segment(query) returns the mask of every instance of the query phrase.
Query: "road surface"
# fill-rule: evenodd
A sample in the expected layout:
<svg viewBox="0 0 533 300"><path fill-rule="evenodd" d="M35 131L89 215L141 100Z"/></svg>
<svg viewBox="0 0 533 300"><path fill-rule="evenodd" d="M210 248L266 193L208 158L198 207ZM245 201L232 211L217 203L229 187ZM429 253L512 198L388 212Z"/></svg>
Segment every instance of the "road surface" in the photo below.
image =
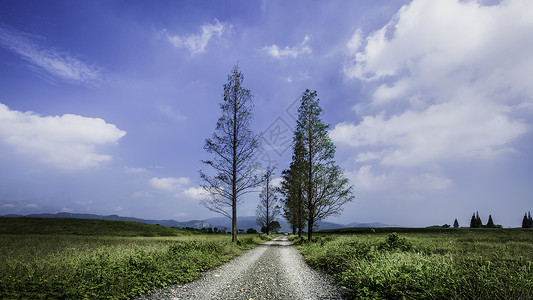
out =
<svg viewBox="0 0 533 300"><path fill-rule="evenodd" d="M272 299L347 299L348 289L338 285L328 276L309 267L304 261L300 253L293 247L286 237L278 237L255 248L246 252L217 269L205 273L198 279L188 284L172 286L166 289L136 299L139 300L184 299L243 299L247 300Z"/></svg>

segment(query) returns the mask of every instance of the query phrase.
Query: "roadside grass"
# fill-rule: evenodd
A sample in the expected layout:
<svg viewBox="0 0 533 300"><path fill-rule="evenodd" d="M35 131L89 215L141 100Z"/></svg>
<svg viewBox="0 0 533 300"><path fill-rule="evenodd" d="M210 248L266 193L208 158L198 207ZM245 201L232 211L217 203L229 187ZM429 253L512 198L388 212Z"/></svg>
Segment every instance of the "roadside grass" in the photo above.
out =
<svg viewBox="0 0 533 300"><path fill-rule="evenodd" d="M310 264L326 271L343 284L352 289L354 298L371 299L533 299L533 230L513 229L481 230L458 229L441 232L411 233L406 231L400 235L395 233L343 235L329 234L320 234L312 244L303 239L295 238L295 244Z"/></svg>
<svg viewBox="0 0 533 300"><path fill-rule="evenodd" d="M5 234L5 227L0 235L0 299L129 299L169 285L190 282L199 276L201 272L218 266L249 249L271 238L265 235L252 234L240 235L238 243L231 243L231 235L192 234L184 230L168 228L152 225L138 227L138 223L131 222L83 220L47 219L35 221L48 229L35 232L35 228L30 229L32 234L19 230L17 234ZM95 232L105 232L110 235L80 234L84 229L91 229ZM1 224L9 227L9 220L0 220ZM113 236L110 228L120 227ZM60 225L52 224L59 220ZM72 235L73 230L79 234Z"/></svg>

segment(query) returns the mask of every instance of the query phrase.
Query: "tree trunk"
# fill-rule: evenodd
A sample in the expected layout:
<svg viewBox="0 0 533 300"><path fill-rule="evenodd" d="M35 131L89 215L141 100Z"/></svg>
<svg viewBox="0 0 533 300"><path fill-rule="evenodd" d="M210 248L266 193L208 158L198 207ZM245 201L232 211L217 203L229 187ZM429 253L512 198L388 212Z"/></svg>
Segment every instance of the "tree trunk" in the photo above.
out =
<svg viewBox="0 0 533 300"><path fill-rule="evenodd" d="M314 218L311 217L308 222L308 241L312 242L313 228L314 222Z"/></svg>

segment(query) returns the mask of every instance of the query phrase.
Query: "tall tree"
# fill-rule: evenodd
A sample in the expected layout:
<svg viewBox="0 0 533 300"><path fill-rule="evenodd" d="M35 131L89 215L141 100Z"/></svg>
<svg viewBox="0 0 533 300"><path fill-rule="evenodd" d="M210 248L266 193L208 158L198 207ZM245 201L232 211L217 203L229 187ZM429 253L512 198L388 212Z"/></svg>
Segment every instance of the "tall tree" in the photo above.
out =
<svg viewBox="0 0 533 300"><path fill-rule="evenodd" d="M201 185L209 195L201 203L208 209L232 219L232 241L237 241L237 206L242 200L243 195L250 192L261 183L261 178L257 174L259 164L254 155L259 147L259 136L254 134L251 129L253 103L250 91L242 86L245 77L236 65L228 77L228 82L224 85L223 100L220 104L222 115L217 122L215 131L212 137L205 140L204 149L209 153L214 155L214 159L202 161L202 163L212 168L215 174L212 176L200 170Z"/></svg>
<svg viewBox="0 0 533 300"><path fill-rule="evenodd" d="M259 196L260 197L260 201L257 207L256 213L258 225L265 228L265 233L268 234L272 231L271 225L280 214L280 207L276 204L278 200L277 190L273 187L272 182L274 176L275 166L268 166L263 176L263 180L264 184L261 192Z"/></svg>
<svg viewBox="0 0 533 300"><path fill-rule="evenodd" d="M531 214L528 210L528 228L533 228L533 217L532 219Z"/></svg>
<svg viewBox="0 0 533 300"><path fill-rule="evenodd" d="M479 228L483 227L483 224L481 218L480 218L478 213L476 210L476 227Z"/></svg>
<svg viewBox="0 0 533 300"><path fill-rule="evenodd" d="M522 221L522 228L528 228L528 218L527 213L525 213Z"/></svg>
<svg viewBox="0 0 533 300"><path fill-rule="evenodd" d="M300 133L296 132L293 142L293 154L289 169L282 171L282 177L283 179L279 188L280 192L284 197L282 200L284 204L284 217L291 225L294 234L298 231L298 236L301 237L304 228L306 224L306 217L304 199L304 181L303 174L305 159L305 150Z"/></svg>
<svg viewBox="0 0 533 300"><path fill-rule="evenodd" d="M313 230L317 222L330 216L340 214L343 205L348 202L354 200L353 191L353 186L350 185L348 179L344 177L341 168L334 163L335 147L328 134L329 126L323 123L320 117L322 110L320 106L316 91L307 90L303 93L298 111L298 117L296 129L297 133L301 135L305 155L302 171L304 190L304 203L308 232L308 240L312 241Z"/></svg>

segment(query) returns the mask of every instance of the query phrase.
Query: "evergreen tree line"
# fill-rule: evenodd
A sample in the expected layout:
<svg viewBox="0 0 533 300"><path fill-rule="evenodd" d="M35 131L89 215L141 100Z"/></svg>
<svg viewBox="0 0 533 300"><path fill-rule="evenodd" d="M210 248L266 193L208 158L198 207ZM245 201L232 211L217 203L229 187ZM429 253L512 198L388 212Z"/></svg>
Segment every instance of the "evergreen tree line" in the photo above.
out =
<svg viewBox="0 0 533 300"><path fill-rule="evenodd" d="M490 214L486 225L483 225L481 218L479 216L478 212L475 213L473 213L470 223L470 228L500 228L503 226L499 225L495 225L494 223L491 215Z"/></svg>
<svg viewBox="0 0 533 300"><path fill-rule="evenodd" d="M530 212L529 212L525 214L524 215L522 223L522 228L533 228L533 220L531 216Z"/></svg>

